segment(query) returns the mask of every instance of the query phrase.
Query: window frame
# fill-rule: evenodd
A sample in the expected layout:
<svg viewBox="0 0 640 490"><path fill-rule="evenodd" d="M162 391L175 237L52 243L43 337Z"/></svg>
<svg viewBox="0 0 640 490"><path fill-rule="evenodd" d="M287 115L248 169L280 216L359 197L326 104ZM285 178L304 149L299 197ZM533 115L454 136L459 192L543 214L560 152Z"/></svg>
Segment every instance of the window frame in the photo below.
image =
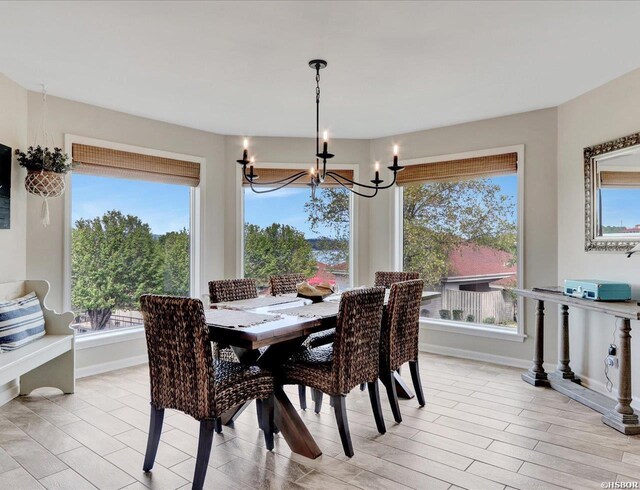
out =
<svg viewBox="0 0 640 490"><path fill-rule="evenodd" d="M402 162L404 166L487 156L498 154L515 152L518 156L517 179L517 251L518 259L517 264L518 288L522 288L525 283L524 268L524 193L525 144L491 148L466 152L411 159ZM478 323L472 323L421 317L420 324L429 330L477 336L503 340L523 342L527 336L525 332L524 302L521 297L517 305L518 323L515 331L509 331L503 327L493 327ZM392 230L390 238L391 263L395 270L403 270L403 187L396 185L392 199L392 206L390 206Z"/></svg>
<svg viewBox="0 0 640 490"><path fill-rule="evenodd" d="M245 221L244 188L242 184L242 170L241 166L237 165L235 174L237 194L236 203L237 216L239 217L236 223L236 243L240 245L238 248L240 252L236 258L236 269L237 273L236 277L244 277L244 227ZM358 248L358 238L356 232L358 228L358 200L354 198L354 194L350 192L349 201L350 206L349 249L349 269L350 287L353 287L358 269L355 252ZM309 166L295 163L286 163L260 162L256 167L256 173L261 168L279 168L303 171L309 169ZM358 181L359 175L359 164L343 163L345 164L331 164L332 170L353 170L354 180Z"/></svg>
<svg viewBox="0 0 640 490"><path fill-rule="evenodd" d="M206 171L206 158L103 140L71 134L64 134L65 152L71 156L73 143L100 147L161 157L194 162L200 164L200 182L198 186L190 188L190 297L200 298L203 290L202 283L204 262L202 256L204 233L204 214ZM64 221L63 266L63 308L67 311L71 311L71 290L72 284L71 273L72 211L72 195L71 174L67 174L65 178L66 190L63 196ZM76 336L76 349L89 348L143 337L143 326L113 330L85 335Z"/></svg>

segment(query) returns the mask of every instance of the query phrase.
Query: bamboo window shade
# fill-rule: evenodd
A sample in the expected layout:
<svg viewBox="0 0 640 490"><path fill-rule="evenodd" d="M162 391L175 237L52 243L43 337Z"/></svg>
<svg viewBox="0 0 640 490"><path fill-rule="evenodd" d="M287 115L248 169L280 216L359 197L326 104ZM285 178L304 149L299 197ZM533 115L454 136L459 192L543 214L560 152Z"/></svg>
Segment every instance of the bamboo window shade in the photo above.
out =
<svg viewBox="0 0 640 490"><path fill-rule="evenodd" d="M74 169L75 173L107 176L184 185L195 187L199 185L200 179L200 164L193 162L137 153L81 144L73 143L72 148L72 159L81 165Z"/></svg>
<svg viewBox="0 0 640 490"><path fill-rule="evenodd" d="M640 188L640 172L636 171L600 171L600 186L603 188Z"/></svg>
<svg viewBox="0 0 640 490"><path fill-rule="evenodd" d="M254 173L260 177L255 181L258 185L263 182L269 182L276 181L290 177L300 172L305 172L305 169L289 169L267 168L260 168L257 164L254 168ZM331 170L341 176L354 180L354 174L352 170ZM306 170L307 175L300 178L294 185L299 186L304 186L310 182L309 170ZM340 185L330 177L327 177L322 185L324 187L333 187ZM242 182L243 186L249 186L249 182L242 176ZM352 185L345 182L346 187L352 187ZM249 169L247 169L247 173L249 173Z"/></svg>
<svg viewBox="0 0 640 490"><path fill-rule="evenodd" d="M508 174L513 174L517 172L517 152L508 153L486 156L405 166L404 170L398 173L397 181L398 185L405 185L419 183L440 182L466 180L478 178L484 178Z"/></svg>

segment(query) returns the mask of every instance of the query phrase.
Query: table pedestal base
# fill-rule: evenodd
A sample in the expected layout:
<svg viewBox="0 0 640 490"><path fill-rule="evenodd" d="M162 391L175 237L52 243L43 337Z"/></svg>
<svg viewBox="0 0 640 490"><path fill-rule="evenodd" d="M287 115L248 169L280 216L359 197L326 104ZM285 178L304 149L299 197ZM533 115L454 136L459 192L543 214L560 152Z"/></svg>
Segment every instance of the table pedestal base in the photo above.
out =
<svg viewBox="0 0 640 490"><path fill-rule="evenodd" d="M393 373L393 378L395 382L396 387L396 391L399 398L407 399L411 399L415 397L415 395L411 389L404 380L401 376L399 372L395 371Z"/></svg>

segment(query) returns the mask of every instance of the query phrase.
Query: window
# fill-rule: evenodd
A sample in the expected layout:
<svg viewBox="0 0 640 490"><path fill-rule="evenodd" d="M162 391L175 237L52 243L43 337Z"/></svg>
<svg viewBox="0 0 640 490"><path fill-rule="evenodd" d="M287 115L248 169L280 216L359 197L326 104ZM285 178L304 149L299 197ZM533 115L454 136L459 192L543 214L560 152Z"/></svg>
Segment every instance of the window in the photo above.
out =
<svg viewBox="0 0 640 490"><path fill-rule="evenodd" d="M596 208L599 212L598 221L600 228L598 235L606 237L622 237L635 234L640 234L640 217L637 210L640 206L640 172L626 170L606 170L599 172L599 185Z"/></svg>
<svg viewBox="0 0 640 490"><path fill-rule="evenodd" d="M339 187L326 187L317 189L315 199L311 199L310 190L307 186L289 187L268 194L256 194L250 188L243 186L244 214L244 276L256 278L261 294L268 294L269 276L284 273L303 273L311 284L331 283L342 289L351 286L350 247L351 195L347 190Z"/></svg>
<svg viewBox="0 0 640 490"><path fill-rule="evenodd" d="M402 260L404 270L418 271L425 282L425 289L440 292L441 296L422 305L421 317L458 325L496 327L517 330L518 318L517 297L512 290L518 283L518 195L517 152L508 154L420 164L408 167L399 178L402 200Z"/></svg>
<svg viewBox="0 0 640 490"><path fill-rule="evenodd" d="M70 253L71 279L70 302L76 318L73 326L79 334L100 333L142 325L142 316L138 309L140 295L147 293L190 296L192 281L192 234L191 225L193 184L199 183L179 175L170 166L164 165L161 158L144 155L131 159L133 153L119 152L93 147L95 154L104 157L104 164L97 165L98 157L88 155L73 144L73 158L82 164L71 176L71 240ZM145 164L136 170L136 162Z"/></svg>

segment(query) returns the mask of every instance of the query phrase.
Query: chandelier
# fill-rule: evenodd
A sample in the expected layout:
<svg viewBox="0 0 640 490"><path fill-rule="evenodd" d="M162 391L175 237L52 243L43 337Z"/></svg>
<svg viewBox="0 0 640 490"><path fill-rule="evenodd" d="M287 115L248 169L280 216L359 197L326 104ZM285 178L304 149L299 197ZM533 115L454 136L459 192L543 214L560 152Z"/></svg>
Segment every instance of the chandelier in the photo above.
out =
<svg viewBox="0 0 640 490"><path fill-rule="evenodd" d="M312 197L315 197L316 188L320 187L324 184L338 185L359 196L370 198L376 196L379 190L388 189L396 183L397 173L405 168L398 164L398 146L394 144L393 153L393 164L387 167L393 174L393 178L390 183L383 185L384 180L380 179L379 168L379 162L376 162L374 178L367 183L359 183L337 172L327 169L327 161L336 156L328 150L328 132L324 130L322 152L320 148L319 110L320 106L320 70L327 67L327 61L319 59L309 61L309 67L316 71L316 88L315 92L316 104L316 141L315 164L309 171L301 171L281 179L267 182L259 180L259 176L254 169L255 157L248 157L249 142L247 138L244 139L244 147L241 159L236 162L242 166L243 177L254 193L264 193L273 192L295 183L305 178L309 179L307 185L311 187Z"/></svg>

